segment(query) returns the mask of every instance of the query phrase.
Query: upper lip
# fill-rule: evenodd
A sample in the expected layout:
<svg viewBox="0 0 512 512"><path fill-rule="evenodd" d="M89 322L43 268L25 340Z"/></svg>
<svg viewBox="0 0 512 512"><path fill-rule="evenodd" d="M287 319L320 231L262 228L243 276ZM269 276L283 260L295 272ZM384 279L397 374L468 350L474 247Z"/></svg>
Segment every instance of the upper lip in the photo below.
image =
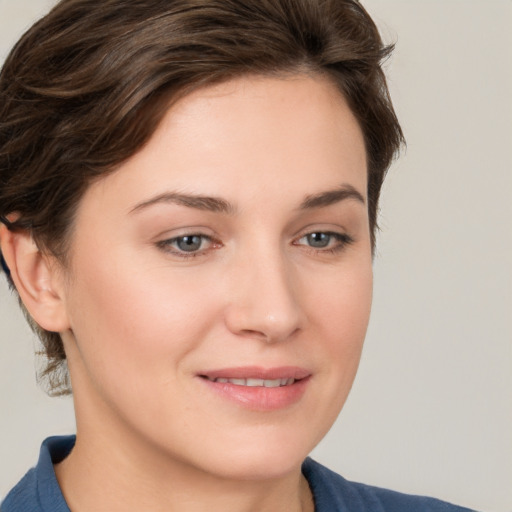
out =
<svg viewBox="0 0 512 512"><path fill-rule="evenodd" d="M261 379L265 380L286 379L291 379L298 380L303 379L311 375L311 372L303 368L294 366L286 366L266 368L255 366L244 366L242 367L237 367L209 370L199 373L199 376L211 379L223 378L234 379Z"/></svg>

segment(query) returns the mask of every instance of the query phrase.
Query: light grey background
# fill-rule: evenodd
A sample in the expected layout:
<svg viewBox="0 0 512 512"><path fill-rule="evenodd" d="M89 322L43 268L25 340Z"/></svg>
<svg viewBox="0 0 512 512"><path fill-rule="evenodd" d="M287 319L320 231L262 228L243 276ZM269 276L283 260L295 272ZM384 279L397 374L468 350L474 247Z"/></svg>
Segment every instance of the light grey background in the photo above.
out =
<svg viewBox="0 0 512 512"><path fill-rule="evenodd" d="M391 170L383 193L381 225L375 268L375 295L372 319L358 377L343 413L329 435L314 452L314 456L348 478L413 493L427 494L488 512L512 512L512 28L512 1L506 0L368 0L364 3L379 25L386 41L397 41L396 53L387 66L393 98L408 140L408 150ZM33 352L34 340L6 287L0 282L0 497L7 491L36 460L40 441L47 435L73 432L74 426L71 399L49 399L35 385ZM52 4L52 0L0 0L0 61L25 28Z"/></svg>

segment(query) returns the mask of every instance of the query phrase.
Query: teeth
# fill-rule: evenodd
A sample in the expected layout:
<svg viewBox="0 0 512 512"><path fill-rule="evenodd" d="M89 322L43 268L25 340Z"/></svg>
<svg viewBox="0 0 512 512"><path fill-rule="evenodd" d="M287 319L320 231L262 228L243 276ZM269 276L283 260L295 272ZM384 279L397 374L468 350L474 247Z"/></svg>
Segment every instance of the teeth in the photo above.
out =
<svg viewBox="0 0 512 512"><path fill-rule="evenodd" d="M295 378L272 379L255 379L257 378L240 379L234 378L230 379L226 378L212 378L214 379L208 377L208 380L215 382L222 383L229 383L240 386L255 387L265 387L272 388L292 385L295 381Z"/></svg>
<svg viewBox="0 0 512 512"><path fill-rule="evenodd" d="M246 383L245 383L246 386L251 387L263 386L264 384L264 380L262 379L246 379ZM244 384L242 384L240 385L244 385Z"/></svg>

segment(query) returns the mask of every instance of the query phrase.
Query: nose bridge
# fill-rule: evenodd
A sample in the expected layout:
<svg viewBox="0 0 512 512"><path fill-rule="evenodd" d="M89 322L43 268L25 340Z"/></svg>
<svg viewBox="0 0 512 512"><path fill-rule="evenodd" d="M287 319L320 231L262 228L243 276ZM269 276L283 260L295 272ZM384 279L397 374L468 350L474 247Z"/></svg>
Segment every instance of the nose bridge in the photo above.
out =
<svg viewBox="0 0 512 512"><path fill-rule="evenodd" d="M230 304L226 316L228 327L235 333L262 338L269 342L279 341L287 338L300 328L302 315L291 263L286 257L280 244L261 243L253 245L251 249L238 256L231 281L231 295L234 299Z"/></svg>

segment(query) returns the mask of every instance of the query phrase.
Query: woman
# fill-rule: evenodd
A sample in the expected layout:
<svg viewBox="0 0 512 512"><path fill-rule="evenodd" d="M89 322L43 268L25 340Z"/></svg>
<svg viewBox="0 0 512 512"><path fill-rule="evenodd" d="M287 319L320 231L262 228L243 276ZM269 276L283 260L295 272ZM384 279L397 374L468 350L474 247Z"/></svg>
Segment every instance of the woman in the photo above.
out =
<svg viewBox="0 0 512 512"><path fill-rule="evenodd" d="M386 170L403 139L379 64L391 49L384 47L373 22L358 2L302 0L124 1L63 0L22 38L6 61L0 80L0 236L3 266L45 348L48 364L45 373L55 394L72 390L77 422L77 438L51 438L42 445L40 461L4 500L1 510L180 510L293 511L464 510L446 503L351 483L307 458L340 412L355 376L370 311L372 283L372 256L379 193Z"/></svg>

